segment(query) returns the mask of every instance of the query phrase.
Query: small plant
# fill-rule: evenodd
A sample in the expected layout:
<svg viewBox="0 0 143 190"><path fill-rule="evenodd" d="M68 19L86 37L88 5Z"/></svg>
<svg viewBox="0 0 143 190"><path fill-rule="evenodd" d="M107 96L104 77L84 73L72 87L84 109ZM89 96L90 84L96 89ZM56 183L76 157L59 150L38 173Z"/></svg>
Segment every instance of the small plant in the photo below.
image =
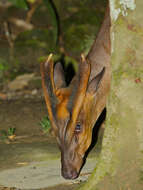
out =
<svg viewBox="0 0 143 190"><path fill-rule="evenodd" d="M2 130L0 131L1 139L3 140L8 139L13 140L15 136L15 134L16 128L9 128L8 131L4 130Z"/></svg>
<svg viewBox="0 0 143 190"><path fill-rule="evenodd" d="M45 118L44 116L40 122L40 126L41 124L42 129L44 132L45 133L49 133L49 131L51 127L50 126L50 122L47 116L45 116Z"/></svg>
<svg viewBox="0 0 143 190"><path fill-rule="evenodd" d="M7 133L8 137L10 136L14 136L15 134L15 132L16 128L9 128Z"/></svg>
<svg viewBox="0 0 143 190"><path fill-rule="evenodd" d="M7 139L7 132L5 130L1 130L0 133L0 138L3 140Z"/></svg>

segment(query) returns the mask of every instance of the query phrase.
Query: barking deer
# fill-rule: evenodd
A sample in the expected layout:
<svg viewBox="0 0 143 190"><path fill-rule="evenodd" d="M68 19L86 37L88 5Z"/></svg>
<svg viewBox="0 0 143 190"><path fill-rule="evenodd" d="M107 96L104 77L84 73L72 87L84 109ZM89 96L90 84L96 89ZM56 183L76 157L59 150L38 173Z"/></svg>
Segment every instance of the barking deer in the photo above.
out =
<svg viewBox="0 0 143 190"><path fill-rule="evenodd" d="M45 63L41 63L42 84L50 122L55 134L59 147L61 151L61 162L62 166L61 168L62 176L67 179L73 179L77 178L80 172L83 162L85 154L91 143L92 135L92 130L99 116L105 107L108 93L110 86L110 55L111 57L110 48L110 12L108 7L106 11L103 23L95 41L94 42L87 56L81 55L81 62L80 60L78 71L71 81L69 85L67 86L65 81L63 68L60 63L54 64L52 60L52 55L50 55Z"/></svg>

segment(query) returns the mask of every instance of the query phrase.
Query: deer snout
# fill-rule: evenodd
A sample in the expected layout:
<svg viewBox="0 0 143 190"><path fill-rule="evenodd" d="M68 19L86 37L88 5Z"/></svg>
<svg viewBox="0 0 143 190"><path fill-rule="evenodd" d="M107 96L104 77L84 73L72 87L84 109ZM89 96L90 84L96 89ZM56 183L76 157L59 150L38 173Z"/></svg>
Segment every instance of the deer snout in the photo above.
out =
<svg viewBox="0 0 143 190"><path fill-rule="evenodd" d="M62 163L62 176L66 179L76 179L79 175L81 167L82 167L83 161L82 157L80 157L75 153L73 157L70 153L70 156L66 157L68 156L62 156L61 165Z"/></svg>
<svg viewBox="0 0 143 190"><path fill-rule="evenodd" d="M71 168L66 169L68 168L64 169L62 169L62 176L66 179L76 179L78 176L78 172L75 170L77 169Z"/></svg>

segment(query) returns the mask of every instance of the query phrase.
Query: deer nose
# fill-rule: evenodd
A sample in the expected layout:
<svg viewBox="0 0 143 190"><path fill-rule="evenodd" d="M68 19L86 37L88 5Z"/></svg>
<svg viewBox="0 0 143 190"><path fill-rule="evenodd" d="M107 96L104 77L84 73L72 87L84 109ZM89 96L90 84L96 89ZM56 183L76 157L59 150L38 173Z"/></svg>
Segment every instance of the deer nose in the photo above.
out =
<svg viewBox="0 0 143 190"><path fill-rule="evenodd" d="M78 176L78 174L76 170L62 170L62 176L66 179L76 179Z"/></svg>

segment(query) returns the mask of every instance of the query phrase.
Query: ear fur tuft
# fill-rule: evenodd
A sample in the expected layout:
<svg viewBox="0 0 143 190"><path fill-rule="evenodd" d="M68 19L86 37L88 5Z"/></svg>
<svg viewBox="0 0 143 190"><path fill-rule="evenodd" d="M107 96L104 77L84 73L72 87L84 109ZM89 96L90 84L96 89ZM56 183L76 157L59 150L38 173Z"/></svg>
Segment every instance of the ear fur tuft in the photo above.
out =
<svg viewBox="0 0 143 190"><path fill-rule="evenodd" d="M64 71L62 66L60 62L56 63L56 64L54 68L54 81L56 88L62 88L66 87L65 76L64 75Z"/></svg>

